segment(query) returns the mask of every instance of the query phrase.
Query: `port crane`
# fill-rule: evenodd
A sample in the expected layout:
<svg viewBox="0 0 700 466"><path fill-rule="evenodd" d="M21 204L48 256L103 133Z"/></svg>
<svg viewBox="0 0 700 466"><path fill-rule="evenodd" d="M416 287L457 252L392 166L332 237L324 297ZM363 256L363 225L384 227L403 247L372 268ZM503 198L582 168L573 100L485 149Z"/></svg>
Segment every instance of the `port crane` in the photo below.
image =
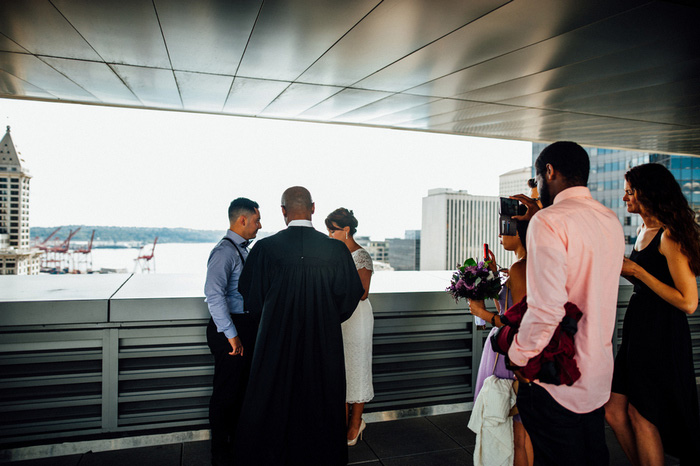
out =
<svg viewBox="0 0 700 466"><path fill-rule="evenodd" d="M154 253L158 237L156 236L154 241L152 245L150 253L146 253L145 249L149 245L143 246L139 249L138 257L135 260L134 274L138 268L143 273L155 273L155 264Z"/></svg>
<svg viewBox="0 0 700 466"><path fill-rule="evenodd" d="M71 239L80 231L81 227L79 227L75 230L71 230L68 236L60 245L47 248L48 256L46 262L46 268L48 268L49 273L65 273L70 265L70 255L69 251Z"/></svg>
<svg viewBox="0 0 700 466"><path fill-rule="evenodd" d="M38 242L39 239L38 236L35 245L35 247L43 251L47 251L49 248L48 244L49 240L63 227L58 227L42 241Z"/></svg>
<svg viewBox="0 0 700 466"><path fill-rule="evenodd" d="M93 229L90 239L86 247L77 249L73 251L73 260L74 266L72 272L75 273L81 273L82 267L80 266L85 265L85 273L91 273L93 265L92 262L92 255L91 251L95 234L95 230ZM77 260L76 259L76 254L77 256ZM75 264L77 263L77 267Z"/></svg>

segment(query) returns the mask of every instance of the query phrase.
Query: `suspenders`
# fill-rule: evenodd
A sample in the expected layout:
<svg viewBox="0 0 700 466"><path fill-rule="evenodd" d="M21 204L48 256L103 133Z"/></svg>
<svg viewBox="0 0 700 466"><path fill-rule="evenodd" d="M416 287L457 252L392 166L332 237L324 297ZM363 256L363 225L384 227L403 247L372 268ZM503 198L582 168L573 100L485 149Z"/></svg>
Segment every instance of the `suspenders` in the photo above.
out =
<svg viewBox="0 0 700 466"><path fill-rule="evenodd" d="M234 247L238 253L240 257L243 264L245 264L245 259L242 254L242 253L239 248L230 238L226 237L222 238L222 239L230 242ZM242 314L249 314L249 313L244 307L244 313Z"/></svg>
<svg viewBox="0 0 700 466"><path fill-rule="evenodd" d="M227 237L222 238L222 239L230 242L234 247L238 253L240 257L243 264L245 264L245 259L242 254L239 248L235 243L234 241Z"/></svg>

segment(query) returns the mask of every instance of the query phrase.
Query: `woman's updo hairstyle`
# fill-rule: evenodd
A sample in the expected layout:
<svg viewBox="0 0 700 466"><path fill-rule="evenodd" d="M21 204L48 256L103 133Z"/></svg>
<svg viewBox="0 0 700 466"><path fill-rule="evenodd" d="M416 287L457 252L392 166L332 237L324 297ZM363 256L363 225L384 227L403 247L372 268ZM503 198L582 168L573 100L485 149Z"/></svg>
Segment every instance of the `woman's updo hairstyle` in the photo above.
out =
<svg viewBox="0 0 700 466"><path fill-rule="evenodd" d="M354 235L358 226L358 222L354 215L353 211L341 207L330 213L325 220L325 224L328 229L331 230L341 229L345 227L349 227L349 232L350 236Z"/></svg>

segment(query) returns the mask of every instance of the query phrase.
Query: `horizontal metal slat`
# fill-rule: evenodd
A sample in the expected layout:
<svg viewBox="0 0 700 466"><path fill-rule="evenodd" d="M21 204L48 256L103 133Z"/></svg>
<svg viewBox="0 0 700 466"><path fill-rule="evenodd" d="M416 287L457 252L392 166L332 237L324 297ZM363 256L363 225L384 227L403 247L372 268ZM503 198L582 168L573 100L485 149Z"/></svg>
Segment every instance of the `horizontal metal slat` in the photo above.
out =
<svg viewBox="0 0 700 466"><path fill-rule="evenodd" d="M387 334L383 335L375 335L373 341L373 345L380 345L400 343L425 342L434 341L457 340L471 341L472 336L467 330L454 330L454 331L435 333L426 333L419 335L412 334L408 335Z"/></svg>
<svg viewBox="0 0 700 466"><path fill-rule="evenodd" d="M0 437L4 439L10 436L16 436L21 434L44 433L56 432L74 430L79 430L98 427L101 427L101 417L92 417L74 420L64 420L35 422L24 424L21 426L14 425L9 427L4 426L0 426Z"/></svg>
<svg viewBox="0 0 700 466"><path fill-rule="evenodd" d="M127 371L120 371L118 377L120 381L125 380L136 380L153 378L172 377L186 377L208 375L213 375L214 371L213 366L209 367L174 368L160 369L139 370Z"/></svg>
<svg viewBox="0 0 700 466"><path fill-rule="evenodd" d="M153 348L129 348L120 350L119 355L119 359L153 357L166 357L185 356L200 355L204 354L209 356L211 353L208 347L196 348L163 348L155 347Z"/></svg>
<svg viewBox="0 0 700 466"><path fill-rule="evenodd" d="M20 403L16 402L4 403L0 403L0 412L13 412L27 410L36 410L49 409L74 406L97 405L101 404L102 400L101 396L87 396L85 397L80 397L45 399L39 401L35 401Z"/></svg>
<svg viewBox="0 0 700 466"><path fill-rule="evenodd" d="M426 352L407 353L397 354L378 355L373 358L373 364L379 364L397 362L438 359L466 357L471 357L471 350L464 349L462 350L436 351Z"/></svg>
<svg viewBox="0 0 700 466"><path fill-rule="evenodd" d="M166 411L155 413L143 413L124 415L119 415L118 420L119 425L122 426L148 423L152 423L190 419L190 420L201 419L208 423L208 408L203 408L199 409L187 409L170 411Z"/></svg>
<svg viewBox="0 0 700 466"><path fill-rule="evenodd" d="M4 365L29 364L59 362L81 361L86 360L102 360L102 350L97 350L90 350L74 352L62 352L42 353L38 354L34 353L26 353L22 354L18 353L6 355L0 355L0 366Z"/></svg>
<svg viewBox="0 0 700 466"><path fill-rule="evenodd" d="M33 386L68 385L84 383L102 382L102 375L98 373L83 373L85 374L73 375L39 376L29 377L21 377L10 379L4 379L0 380L0 389L11 388L17 388Z"/></svg>
<svg viewBox="0 0 700 466"><path fill-rule="evenodd" d="M207 397L211 396L212 388L195 388L171 390L160 390L133 392L121 394L118 398L118 403L122 403L159 400L164 399L174 399L200 397Z"/></svg>
<svg viewBox="0 0 700 466"><path fill-rule="evenodd" d="M407 371L391 373L392 372L373 375L373 381L378 383L405 380L410 380L430 378L435 378L459 375L470 375L472 371L466 368L444 368L440 369L424 370Z"/></svg>

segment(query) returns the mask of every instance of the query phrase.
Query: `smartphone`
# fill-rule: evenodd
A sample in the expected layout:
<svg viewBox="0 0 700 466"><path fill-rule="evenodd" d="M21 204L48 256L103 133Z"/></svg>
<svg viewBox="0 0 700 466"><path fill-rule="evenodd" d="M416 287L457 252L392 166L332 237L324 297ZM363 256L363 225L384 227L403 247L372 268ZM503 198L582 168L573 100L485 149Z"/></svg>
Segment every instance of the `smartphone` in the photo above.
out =
<svg viewBox="0 0 700 466"><path fill-rule="evenodd" d="M483 248L484 246L484 260L489 260L489 247L487 243L484 243Z"/></svg>
<svg viewBox="0 0 700 466"><path fill-rule="evenodd" d="M503 216L512 217L519 214L519 202L517 199L513 199L502 197L500 199L500 215Z"/></svg>

